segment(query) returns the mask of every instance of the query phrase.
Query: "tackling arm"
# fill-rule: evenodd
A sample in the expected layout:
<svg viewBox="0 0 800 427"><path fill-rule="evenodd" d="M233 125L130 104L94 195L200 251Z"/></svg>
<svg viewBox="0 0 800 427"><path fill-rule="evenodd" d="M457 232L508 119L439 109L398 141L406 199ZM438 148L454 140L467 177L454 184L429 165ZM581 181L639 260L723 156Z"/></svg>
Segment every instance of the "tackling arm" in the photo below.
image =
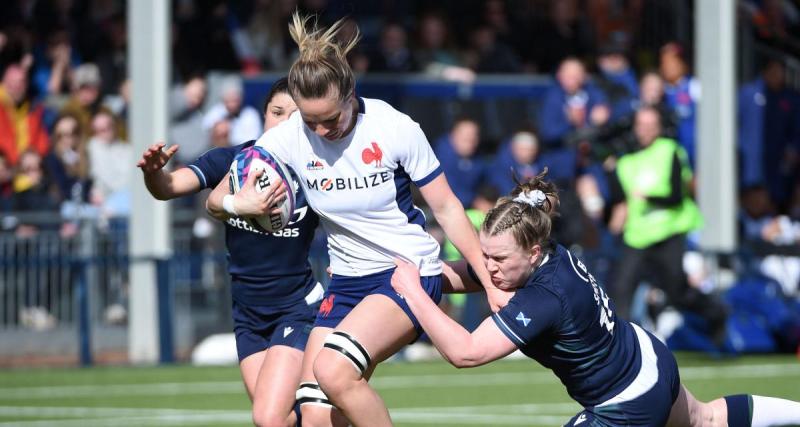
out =
<svg viewBox="0 0 800 427"><path fill-rule="evenodd" d="M444 230L447 236L462 255L473 268L478 278L486 291L490 307L495 312L505 305L513 294L500 290L493 286L483 261L480 246L477 235L472 225L464 212L463 207L450 188L444 174L441 174L419 189L421 194L433 211L435 217Z"/></svg>
<svg viewBox="0 0 800 427"><path fill-rule="evenodd" d="M488 318L471 334L459 324L444 313L430 298L421 287L418 268L410 263L400 260L396 260L397 268L392 277L391 282L394 289L402 295L412 311L443 357L450 363L459 368L479 366L501 358L515 351L517 347L512 341L503 334L492 320Z"/></svg>

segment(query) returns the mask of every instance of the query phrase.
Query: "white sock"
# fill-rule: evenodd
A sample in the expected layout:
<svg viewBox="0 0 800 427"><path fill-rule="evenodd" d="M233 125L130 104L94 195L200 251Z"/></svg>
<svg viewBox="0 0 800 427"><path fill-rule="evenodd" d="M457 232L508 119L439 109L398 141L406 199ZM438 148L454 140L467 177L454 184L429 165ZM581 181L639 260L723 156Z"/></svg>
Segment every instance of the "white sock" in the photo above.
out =
<svg viewBox="0 0 800 427"><path fill-rule="evenodd" d="M777 398L752 395L753 408L752 409L752 427L792 426L800 426L800 402Z"/></svg>

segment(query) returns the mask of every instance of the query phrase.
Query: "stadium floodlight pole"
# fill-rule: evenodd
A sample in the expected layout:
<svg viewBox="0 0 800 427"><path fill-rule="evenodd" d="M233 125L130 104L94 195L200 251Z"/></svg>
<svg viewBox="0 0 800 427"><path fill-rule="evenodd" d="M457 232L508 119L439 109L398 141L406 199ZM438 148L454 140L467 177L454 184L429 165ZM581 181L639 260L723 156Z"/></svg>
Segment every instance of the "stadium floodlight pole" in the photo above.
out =
<svg viewBox="0 0 800 427"><path fill-rule="evenodd" d="M142 153L147 146L157 141L166 139L168 122L167 110L170 69L169 19L170 15L170 2L162 0L128 0L129 72L132 87L130 100L129 135L135 153ZM130 271L128 345L129 361L142 364L155 363L159 360L159 334L156 260L168 258L171 254L169 224L169 211L166 203L156 200L150 195L141 179L134 179L129 235L129 246L131 258ZM135 168L133 164L119 166Z"/></svg>
<svg viewBox="0 0 800 427"><path fill-rule="evenodd" d="M702 88L697 113L697 157L696 174L698 178L698 202L705 220L700 242L703 249L712 253L729 253L735 250L737 245L736 230L737 204L736 189L738 179L735 166L737 140L735 110L737 101L735 79L735 16L737 2L726 0L704 0L695 2L695 56L696 72Z"/></svg>

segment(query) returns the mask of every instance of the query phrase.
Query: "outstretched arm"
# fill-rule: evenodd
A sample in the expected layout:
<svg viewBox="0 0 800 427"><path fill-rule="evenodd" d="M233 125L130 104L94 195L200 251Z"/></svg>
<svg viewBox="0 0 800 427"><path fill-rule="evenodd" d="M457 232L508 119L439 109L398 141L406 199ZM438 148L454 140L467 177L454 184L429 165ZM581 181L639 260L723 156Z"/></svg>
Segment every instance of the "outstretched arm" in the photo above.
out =
<svg viewBox="0 0 800 427"><path fill-rule="evenodd" d="M195 174L187 168L181 168L172 172L165 171L163 168L178 150L179 145L173 145L164 150L165 143L156 143L147 148L144 152L141 159L137 162L137 166L142 170L145 184L149 192L158 200L167 200L201 191L201 183Z"/></svg>
<svg viewBox="0 0 800 427"><path fill-rule="evenodd" d="M397 267L392 277L391 282L395 290L402 295L437 349L448 362L457 367L475 367L501 358L516 350L517 346L499 330L495 322L488 318L471 334L459 324L444 313L430 298L421 287L419 272L415 265L401 260L396 260Z"/></svg>
<svg viewBox="0 0 800 427"><path fill-rule="evenodd" d="M448 237L474 270L476 275L486 291L490 308L495 312L507 304L513 294L499 289L492 285L490 278L483 261L480 246L477 235L473 226L468 219L460 202L451 190L444 174L441 174L419 189L426 202L431 208L438 222L442 227Z"/></svg>

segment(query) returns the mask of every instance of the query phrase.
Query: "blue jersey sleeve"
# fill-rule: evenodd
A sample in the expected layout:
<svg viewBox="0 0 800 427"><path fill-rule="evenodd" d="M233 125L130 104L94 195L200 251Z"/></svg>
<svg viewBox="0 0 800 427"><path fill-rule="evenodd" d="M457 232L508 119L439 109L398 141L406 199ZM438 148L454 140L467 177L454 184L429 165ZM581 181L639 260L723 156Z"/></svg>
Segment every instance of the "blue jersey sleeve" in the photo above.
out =
<svg viewBox="0 0 800 427"><path fill-rule="evenodd" d="M202 188L215 188L221 180L222 181L229 170L230 166L238 152L245 148L253 145L254 141L249 142L235 146L213 148L202 155L188 166L197 176L201 183Z"/></svg>
<svg viewBox="0 0 800 427"><path fill-rule="evenodd" d="M491 316L501 331L520 348L532 342L540 334L557 326L563 311L560 300L551 292L539 286L533 284L519 290L509 303L498 312Z"/></svg>

